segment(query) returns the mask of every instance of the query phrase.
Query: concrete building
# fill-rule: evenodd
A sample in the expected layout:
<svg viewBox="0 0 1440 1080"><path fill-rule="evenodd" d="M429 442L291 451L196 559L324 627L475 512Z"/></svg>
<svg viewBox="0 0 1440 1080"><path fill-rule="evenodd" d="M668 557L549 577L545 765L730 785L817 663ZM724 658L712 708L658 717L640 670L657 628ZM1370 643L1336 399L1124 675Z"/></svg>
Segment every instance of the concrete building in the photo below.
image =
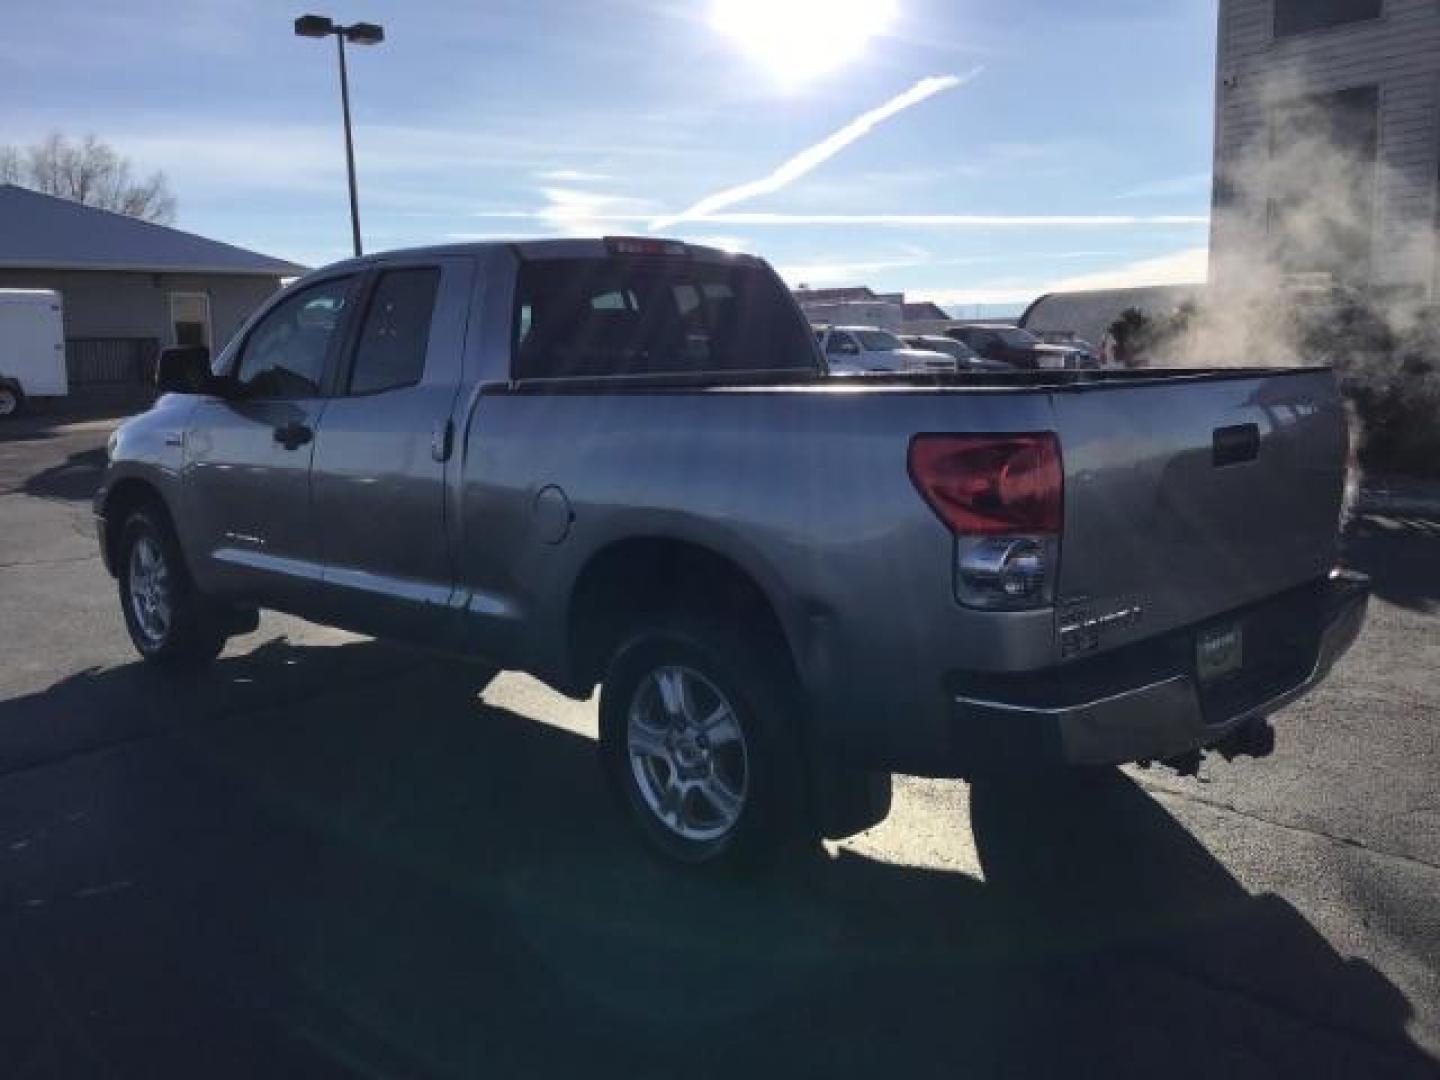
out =
<svg viewBox="0 0 1440 1080"><path fill-rule="evenodd" d="M1433 0L1220 0L1217 56L1214 214L1211 241L1211 282L1219 287L1240 283L1260 265L1287 275L1325 275L1333 281L1436 300L1437 179L1440 175L1440 4Z"/></svg>
<svg viewBox="0 0 1440 1080"><path fill-rule="evenodd" d="M903 292L878 293L866 286L811 289L802 285L792 292L801 309L812 322L824 322L851 325L873 325L895 330L922 332L942 328L955 321L944 309L929 301L911 302L906 300Z"/></svg>
<svg viewBox="0 0 1440 1080"><path fill-rule="evenodd" d="M189 233L96 209L12 185L0 185L0 288L57 289L63 296L67 368L72 392L92 386L144 382L159 348L173 344L223 345L248 314L285 279L304 272L301 266Z"/></svg>

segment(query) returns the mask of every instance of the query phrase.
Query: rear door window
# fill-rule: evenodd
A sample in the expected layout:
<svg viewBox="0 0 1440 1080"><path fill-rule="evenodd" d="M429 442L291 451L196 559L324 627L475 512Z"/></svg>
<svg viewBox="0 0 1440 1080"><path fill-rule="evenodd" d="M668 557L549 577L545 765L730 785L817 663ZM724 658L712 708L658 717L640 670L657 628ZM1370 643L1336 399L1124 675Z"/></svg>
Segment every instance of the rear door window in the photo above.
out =
<svg viewBox="0 0 1440 1080"><path fill-rule="evenodd" d="M758 267L667 258L565 258L523 262L518 275L513 369L517 379L815 369L809 332L786 293L771 274Z"/></svg>
<svg viewBox="0 0 1440 1080"><path fill-rule="evenodd" d="M384 271L380 274L369 299L356 348L349 388L351 394L375 393L416 384L423 375L440 272L434 266Z"/></svg>

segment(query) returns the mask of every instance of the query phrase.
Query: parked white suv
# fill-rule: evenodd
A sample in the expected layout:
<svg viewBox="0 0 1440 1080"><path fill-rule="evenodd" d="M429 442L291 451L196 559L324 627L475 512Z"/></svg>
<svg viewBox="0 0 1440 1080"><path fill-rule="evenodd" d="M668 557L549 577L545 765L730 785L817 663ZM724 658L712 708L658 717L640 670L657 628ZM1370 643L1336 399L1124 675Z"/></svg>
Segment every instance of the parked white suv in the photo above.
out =
<svg viewBox="0 0 1440 1080"><path fill-rule="evenodd" d="M858 326L820 326L815 328L816 338L825 357L830 373L848 375L872 373L917 372L954 373L957 369L957 362L954 357L939 352L909 347L895 333L874 327Z"/></svg>

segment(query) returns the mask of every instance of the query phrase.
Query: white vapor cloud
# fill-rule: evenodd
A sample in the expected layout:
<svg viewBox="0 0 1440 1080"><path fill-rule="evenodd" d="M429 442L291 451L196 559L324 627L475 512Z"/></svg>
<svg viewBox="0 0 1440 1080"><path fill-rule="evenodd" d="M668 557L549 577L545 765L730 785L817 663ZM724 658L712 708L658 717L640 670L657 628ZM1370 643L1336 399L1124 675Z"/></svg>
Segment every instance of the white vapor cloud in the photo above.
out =
<svg viewBox="0 0 1440 1080"><path fill-rule="evenodd" d="M978 76L983 69L978 67L963 76L948 75L925 77L905 91L881 105L862 114L821 141L801 151L783 163L767 176L717 192L702 199L677 214L659 217L650 223L652 229L666 228L680 221L712 217L715 212L744 201L780 190L807 174L871 131L879 124L904 110L946 90L960 86Z"/></svg>

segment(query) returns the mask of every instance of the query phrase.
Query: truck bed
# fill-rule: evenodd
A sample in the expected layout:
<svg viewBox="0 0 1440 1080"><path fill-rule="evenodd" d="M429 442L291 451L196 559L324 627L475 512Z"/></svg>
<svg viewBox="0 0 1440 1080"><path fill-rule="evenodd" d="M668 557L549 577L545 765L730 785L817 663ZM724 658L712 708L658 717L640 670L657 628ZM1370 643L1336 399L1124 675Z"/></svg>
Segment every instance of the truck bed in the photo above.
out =
<svg viewBox="0 0 1440 1080"><path fill-rule="evenodd" d="M913 372L841 376L819 374L798 377L794 371L766 371L599 377L586 379L521 379L503 386L491 385L487 390L538 393L600 393L667 390L742 390L757 389L836 392L903 392L988 389L1038 391L1052 391L1168 383L1190 383L1329 372L1328 365L1303 366L1207 367L1073 370L1031 370L940 373Z"/></svg>

